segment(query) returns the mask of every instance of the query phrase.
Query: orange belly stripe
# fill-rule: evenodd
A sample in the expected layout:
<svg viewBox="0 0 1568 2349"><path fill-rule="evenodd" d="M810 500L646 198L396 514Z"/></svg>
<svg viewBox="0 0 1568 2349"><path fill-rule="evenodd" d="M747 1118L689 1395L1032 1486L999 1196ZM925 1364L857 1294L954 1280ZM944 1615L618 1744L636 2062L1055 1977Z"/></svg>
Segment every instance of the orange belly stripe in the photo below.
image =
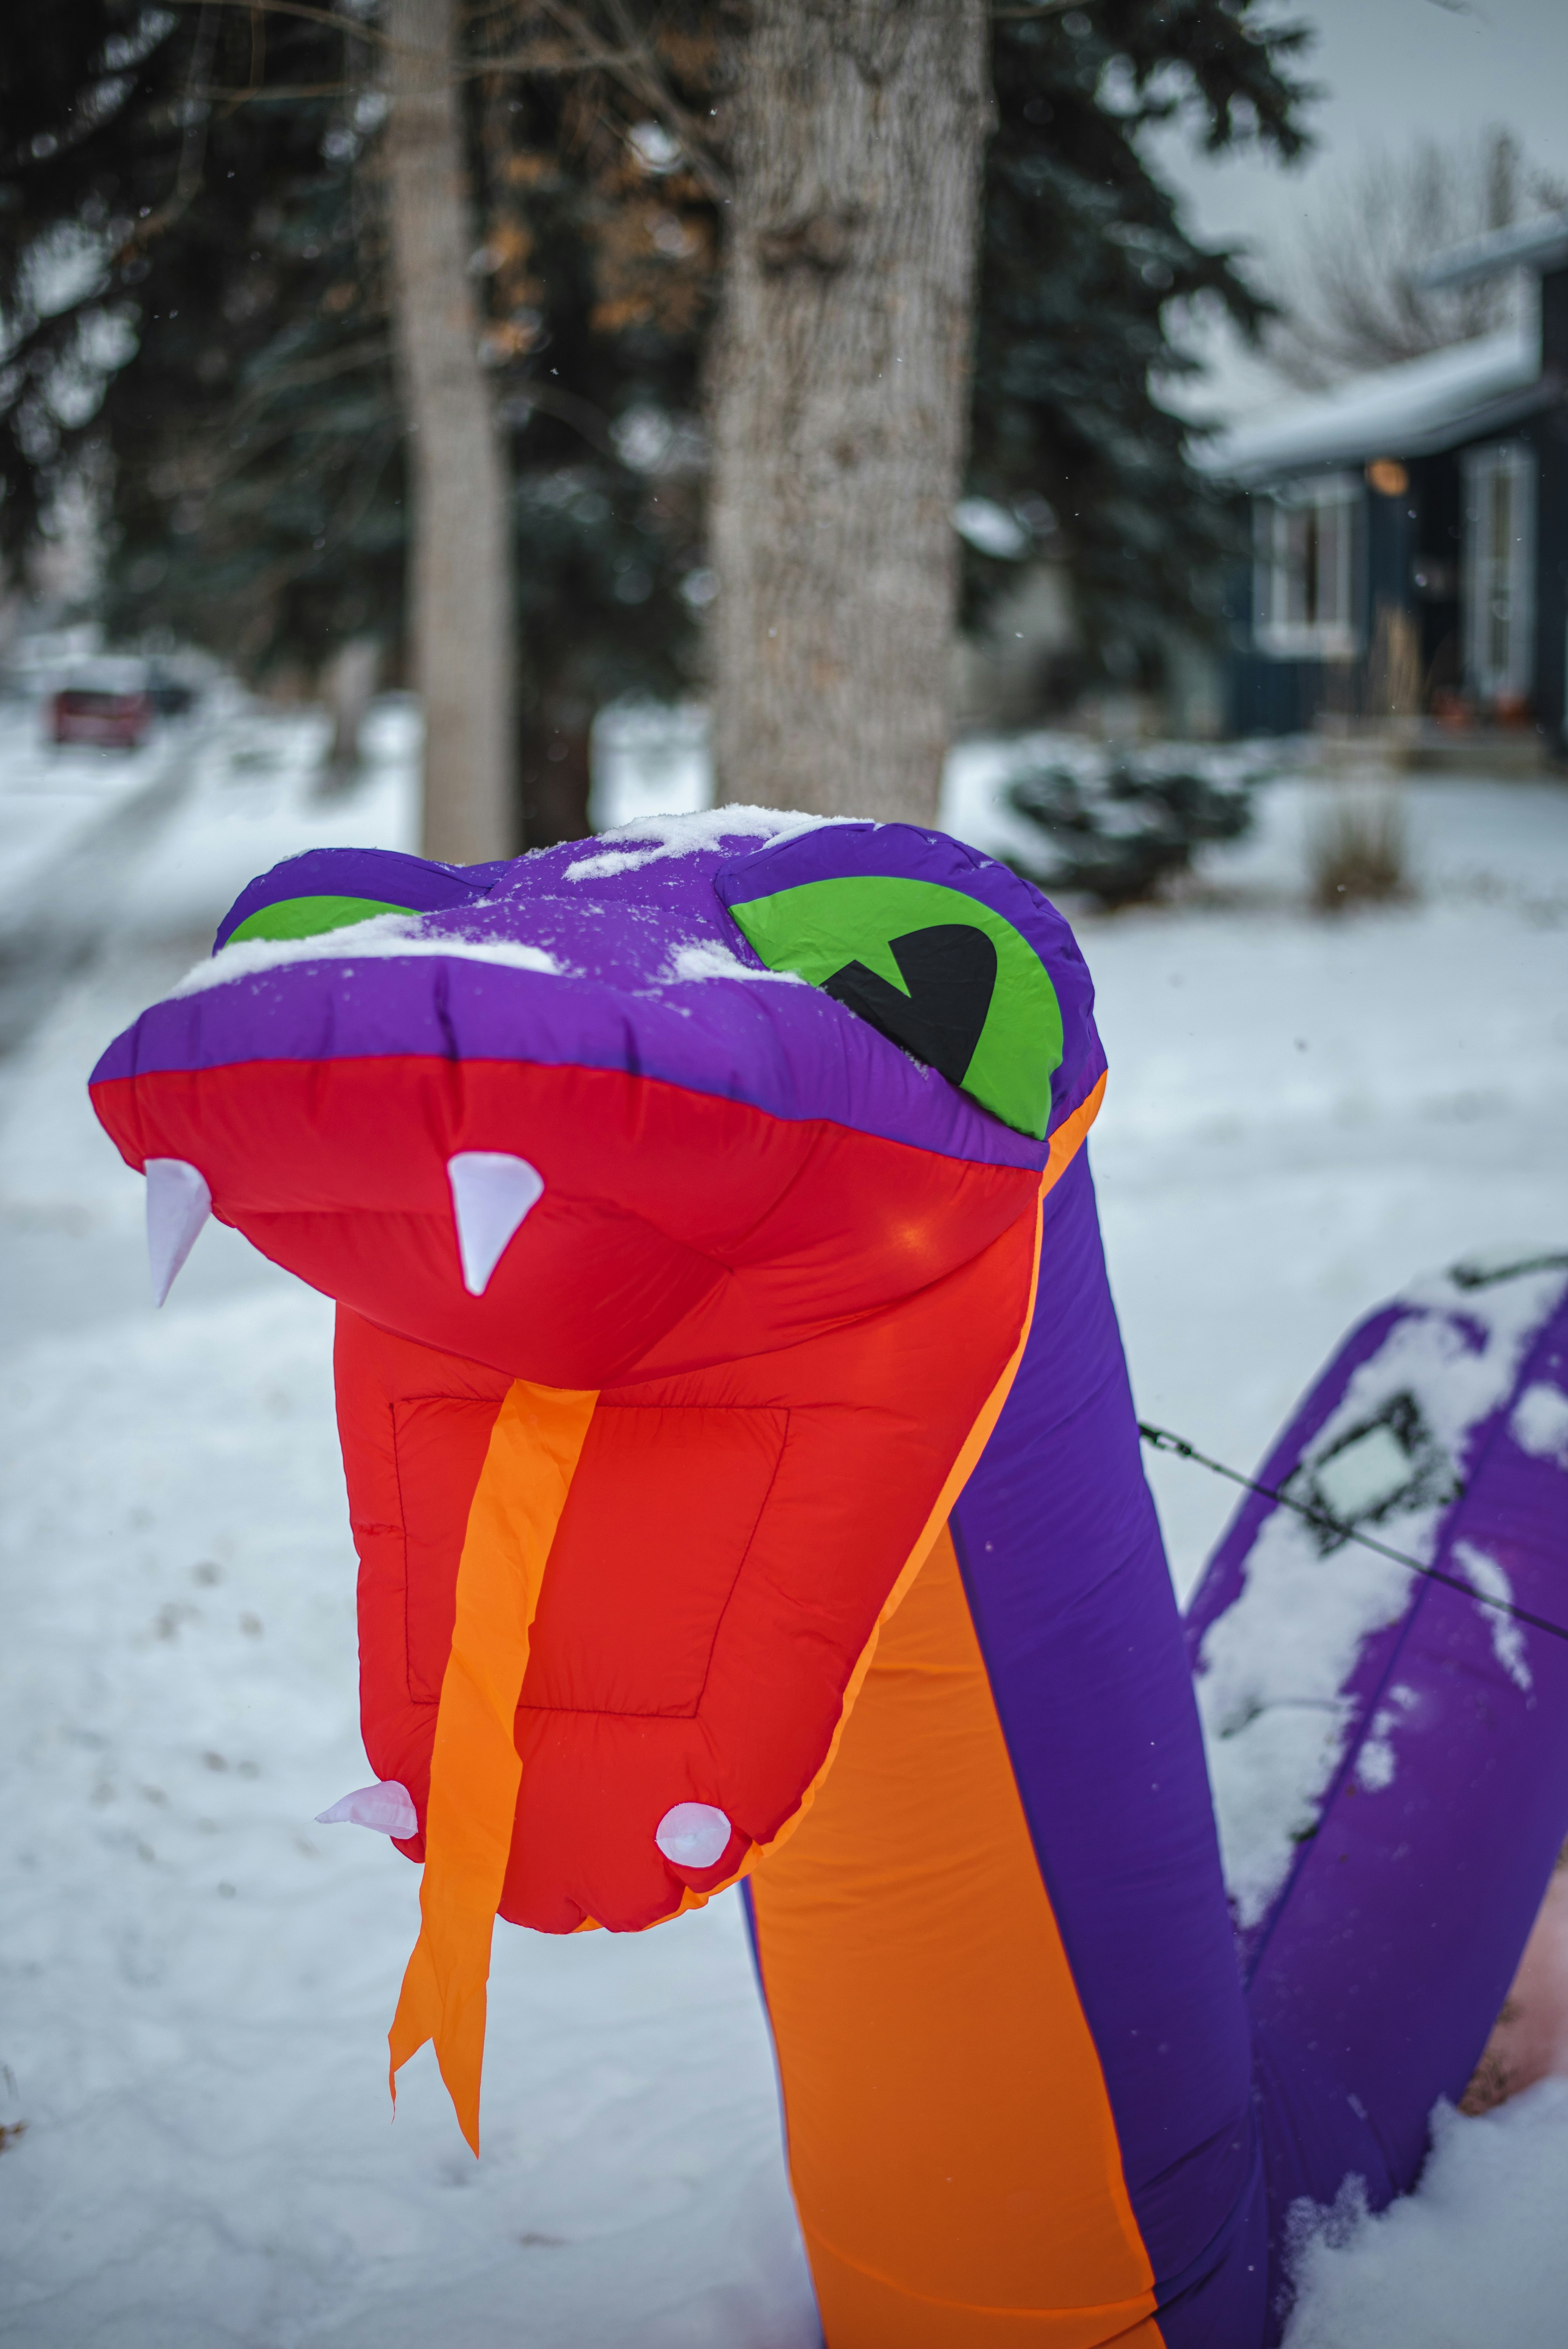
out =
<svg viewBox="0 0 1568 2349"><path fill-rule="evenodd" d="M779 2054L792 2180L830 2349L965 2349L977 2343L1092 2349L1113 2341L1157 2344L1151 2269L1130 2204L1105 2080L1033 1847L946 1528L897 1615L887 1624L832 1771L799 1832L752 1877L760 1969Z"/></svg>

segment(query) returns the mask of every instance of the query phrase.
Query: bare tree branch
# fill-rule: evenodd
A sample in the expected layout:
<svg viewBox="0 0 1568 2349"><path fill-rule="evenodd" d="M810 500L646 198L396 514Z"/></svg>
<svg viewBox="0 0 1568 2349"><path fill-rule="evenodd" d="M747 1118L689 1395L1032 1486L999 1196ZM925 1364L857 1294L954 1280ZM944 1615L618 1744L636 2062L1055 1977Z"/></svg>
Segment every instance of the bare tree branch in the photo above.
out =
<svg viewBox="0 0 1568 2349"><path fill-rule="evenodd" d="M139 243L149 242L185 212L200 188L211 116L201 89L211 68L217 38L217 16L212 0L201 0L201 9L191 56L185 98L186 112L174 187L166 202L146 220L139 222L116 258Z"/></svg>
<svg viewBox="0 0 1568 2349"><path fill-rule="evenodd" d="M523 424L532 412L552 416L572 427L596 450L619 466L624 461L614 440L608 418L592 402L563 388L526 380L517 388L505 389L500 409L503 422Z"/></svg>
<svg viewBox="0 0 1568 2349"><path fill-rule="evenodd" d="M441 77L442 87L455 87L490 74L566 74L588 70L590 64L616 64L613 52L591 61L566 48L542 46L535 50L519 52L508 57L473 60L456 65ZM195 94L209 100L239 103L273 103L310 98L358 96L368 87L362 79L303 85L246 86L235 88L214 87Z"/></svg>
<svg viewBox="0 0 1568 2349"><path fill-rule="evenodd" d="M383 334L312 360L271 371L242 396L227 423L232 430L244 421L248 414L263 410L275 393L302 388L377 363L391 356L390 336Z"/></svg>
<svg viewBox="0 0 1568 2349"><path fill-rule="evenodd" d="M1292 383L1315 390L1353 374L1399 363L1478 336L1506 324L1518 294L1506 276L1439 293L1423 290L1416 283L1422 265L1445 249L1542 212L1568 206L1568 186L1528 167L1517 139L1495 128L1472 145L1445 146L1429 139L1399 156L1375 155L1330 191L1285 257L1275 293L1285 316L1266 340L1270 360Z"/></svg>
<svg viewBox="0 0 1568 2349"><path fill-rule="evenodd" d="M606 0L619 44L605 41L572 0L540 0L542 10L554 19L566 37L560 43L537 42L503 55L451 62L445 76L452 84L490 74L564 74L599 69L609 74L657 119L677 141L691 170L712 199L722 202L728 188L708 149L707 129L682 106L668 85L652 48L636 28L623 0ZM379 28L307 0L170 0L174 6L246 8L254 16L275 15L322 25L394 54L420 55ZM357 95L361 84L346 80L314 84L203 88L191 91L192 100L236 106ZM1044 0L1045 13L1057 13L1075 0Z"/></svg>

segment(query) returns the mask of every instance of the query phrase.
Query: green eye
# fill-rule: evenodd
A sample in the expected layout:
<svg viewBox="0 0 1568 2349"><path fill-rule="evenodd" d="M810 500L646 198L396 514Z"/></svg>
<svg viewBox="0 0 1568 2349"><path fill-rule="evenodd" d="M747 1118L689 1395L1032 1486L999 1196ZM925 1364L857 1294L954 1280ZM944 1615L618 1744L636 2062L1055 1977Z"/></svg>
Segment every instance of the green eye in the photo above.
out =
<svg viewBox="0 0 1568 2349"><path fill-rule="evenodd" d="M294 940L342 928L389 913L411 914L414 908L354 896L322 895L284 899L263 907L235 927L224 946L255 940Z"/></svg>
<svg viewBox="0 0 1568 2349"><path fill-rule="evenodd" d="M1015 1130L1043 1139L1051 1108L1050 1076L1063 1057L1062 1019L1054 986L1039 956L1015 926L989 905L939 884L892 876L856 875L810 882L730 907L731 914L766 966L792 972L828 993L941 1073Z"/></svg>

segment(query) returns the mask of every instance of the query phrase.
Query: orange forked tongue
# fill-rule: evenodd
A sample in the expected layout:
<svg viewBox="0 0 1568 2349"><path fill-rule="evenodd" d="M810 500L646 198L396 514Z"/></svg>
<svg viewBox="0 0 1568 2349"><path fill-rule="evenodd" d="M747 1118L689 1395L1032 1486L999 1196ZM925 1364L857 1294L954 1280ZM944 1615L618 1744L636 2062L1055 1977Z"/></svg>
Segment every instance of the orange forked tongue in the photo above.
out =
<svg viewBox="0 0 1568 2349"><path fill-rule="evenodd" d="M517 1381L500 1405L469 1513L457 1582L455 1629L439 1698L428 1808L420 1932L407 1969L389 2038L391 2093L398 2069L429 2039L467 2143L479 2154L479 2110L492 1933L511 1847L521 1770L513 1728L544 1569L597 1399L595 1392L557 1390Z"/></svg>

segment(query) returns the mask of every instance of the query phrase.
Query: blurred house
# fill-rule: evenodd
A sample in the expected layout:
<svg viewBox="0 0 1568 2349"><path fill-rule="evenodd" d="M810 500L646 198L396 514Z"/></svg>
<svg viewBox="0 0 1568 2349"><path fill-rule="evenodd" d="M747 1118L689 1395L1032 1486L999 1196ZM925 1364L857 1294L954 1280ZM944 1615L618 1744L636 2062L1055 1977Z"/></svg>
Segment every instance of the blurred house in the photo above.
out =
<svg viewBox="0 0 1568 2349"><path fill-rule="evenodd" d="M1436 288L1516 272L1527 289L1518 325L1247 419L1217 443L1207 462L1249 499L1253 554L1234 596L1227 692L1229 730L1240 733L1380 730L1402 734L1412 756L1437 759L1456 736L1471 756L1481 730L1492 753L1568 756L1568 212L1495 233L1430 264L1420 282Z"/></svg>

